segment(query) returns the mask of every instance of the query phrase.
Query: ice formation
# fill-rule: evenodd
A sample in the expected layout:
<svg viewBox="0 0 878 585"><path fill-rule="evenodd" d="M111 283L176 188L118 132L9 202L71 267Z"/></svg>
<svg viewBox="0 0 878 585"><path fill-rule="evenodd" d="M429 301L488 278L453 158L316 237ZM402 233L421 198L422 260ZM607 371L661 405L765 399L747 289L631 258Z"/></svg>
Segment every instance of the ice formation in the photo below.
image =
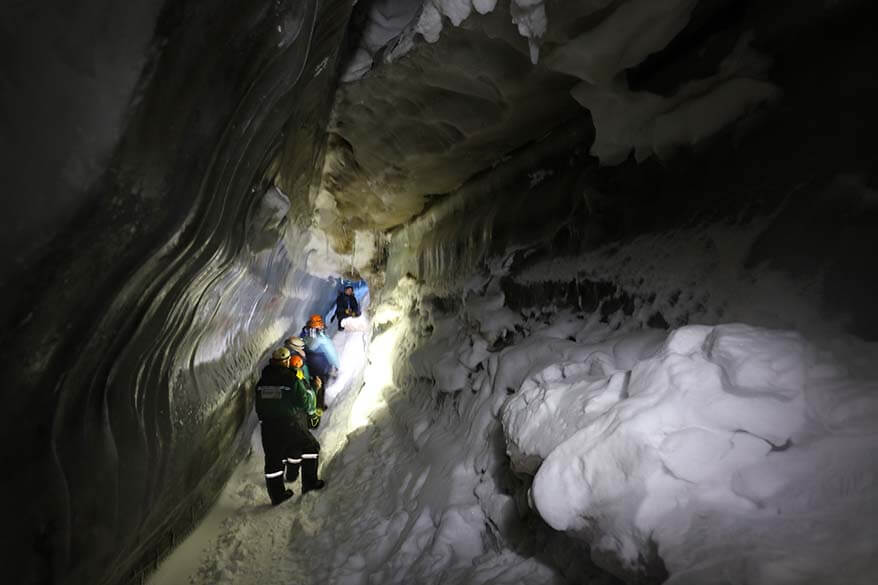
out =
<svg viewBox="0 0 878 585"><path fill-rule="evenodd" d="M429 43L437 42L443 29L443 18L448 19L454 27L459 27L472 13L487 14L496 10L498 0L381 0L372 3L359 45L341 77L342 82L350 82L361 78L369 72L379 51L385 50L384 61L390 62L401 57L411 50L418 35ZM538 62L540 41L546 31L547 19L544 0L513 0L510 4L511 19L521 35L528 39L532 64Z"/></svg>
<svg viewBox="0 0 878 585"><path fill-rule="evenodd" d="M750 38L746 36L741 39L732 53L724 59L715 75L686 83L670 97L664 97L648 92L635 92L628 90L626 82L608 77L606 83L598 84L583 82L572 90L573 97L591 112L596 127L596 137L591 152L605 164L616 164L624 161L633 149L636 161L641 161L654 154L668 160L680 146L695 146L761 105L775 101L780 95L780 90L771 83L761 80L769 64L765 59L749 46Z"/></svg>
<svg viewBox="0 0 878 585"><path fill-rule="evenodd" d="M590 17L596 20L591 28L569 37L559 32L550 50L540 57L540 46L549 24L544 0L512 0L509 6L510 16L520 35L528 39L531 62L582 80L571 92L576 101L590 111L596 130L596 139L591 152L605 164L619 164L633 151L638 162L654 155L667 160L680 146L695 146L761 106L775 101L780 95L779 89L764 79L768 61L749 46L750 35L743 35L734 50L724 59L715 73L707 78L691 80L666 97L647 91L630 91L624 72L665 48L686 26L697 3L693 0L654 2L650 0L629 0L612 7L608 0L600 0L575 11L579 19ZM423 4L380 2L372 6L361 44L343 77L345 81L357 80L368 72L379 49L387 45L385 61L392 62L413 48L415 35L421 35L429 44L439 41L444 18L457 28L474 12L485 14L496 9L495 0L424 0Z"/></svg>
<svg viewBox="0 0 878 585"><path fill-rule="evenodd" d="M371 69L374 55L392 40L400 35L406 27L410 25L420 9L420 0L380 0L371 3L362 35L358 46L353 57L342 74L341 81L346 82L358 79L365 75Z"/></svg>
<svg viewBox="0 0 878 585"><path fill-rule="evenodd" d="M641 63L647 56L664 48L680 31L687 23L691 12L697 2L693 0L676 0L665 2L654 2L650 0L632 0L622 3L592 28L575 37L550 53L543 62L550 69L569 74L595 86L607 86L625 69ZM595 15L612 3L607 0L592 3L590 15Z"/></svg>

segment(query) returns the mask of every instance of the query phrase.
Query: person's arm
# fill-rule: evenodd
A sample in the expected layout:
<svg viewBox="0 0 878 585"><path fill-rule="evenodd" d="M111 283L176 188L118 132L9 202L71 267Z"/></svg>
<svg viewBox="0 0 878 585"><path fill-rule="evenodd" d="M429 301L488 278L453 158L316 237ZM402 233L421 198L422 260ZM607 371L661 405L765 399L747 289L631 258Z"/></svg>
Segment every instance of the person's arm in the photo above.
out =
<svg viewBox="0 0 878 585"><path fill-rule="evenodd" d="M311 387L307 379L304 378L299 380L298 386L302 403L308 419L308 425L311 429L318 427L322 416L322 411L317 408L316 392Z"/></svg>
<svg viewBox="0 0 878 585"><path fill-rule="evenodd" d="M297 385L297 388L300 393L300 399L308 416L315 414L317 405L316 402L316 393L311 389L310 384L303 379L301 379Z"/></svg>
<svg viewBox="0 0 878 585"><path fill-rule="evenodd" d="M360 310L358 302L355 296L351 295L351 307L355 316L359 316L360 314Z"/></svg>
<svg viewBox="0 0 878 585"><path fill-rule="evenodd" d="M314 415L317 410L317 406L316 395L314 391L308 388L306 391L307 398L306 407L306 411L309 416Z"/></svg>

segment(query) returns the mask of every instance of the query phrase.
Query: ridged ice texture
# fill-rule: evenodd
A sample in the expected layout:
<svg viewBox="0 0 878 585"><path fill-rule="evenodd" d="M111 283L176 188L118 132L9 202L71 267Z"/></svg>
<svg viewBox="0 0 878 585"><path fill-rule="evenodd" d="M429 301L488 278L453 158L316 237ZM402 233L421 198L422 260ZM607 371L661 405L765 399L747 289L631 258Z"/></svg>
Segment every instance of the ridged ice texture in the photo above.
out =
<svg viewBox="0 0 878 585"><path fill-rule="evenodd" d="M42 249L3 273L4 303L3 369L6 387L3 494L16 505L4 516L4 529L11 538L3 547L5 579L15 583L101 584L133 581L183 535L211 502L246 447L252 424L250 387L256 367L269 349L312 311L332 302L326 280L307 275L301 247L309 238L298 223L307 189L320 165L320 140L302 139L325 125L337 50L351 3L312 0L269 4L237 2L198 7L170 2L149 19L137 11L114 15L111 28L91 31L88 59L124 61L129 55L114 44L120 31L143 27L153 37L148 52L132 46L128 65L140 81L130 95L103 87L69 84L67 91L124 113L125 123L92 160L98 166L95 182L59 185L70 200L70 225L53 230L51 224L31 224L32 242L21 242L23 249ZM282 193L271 186L280 152L287 167L297 173ZM47 57L75 66L79 55L61 50ZM42 21L15 20L26 28L39 29ZM83 23L69 21L71 37ZM55 136L64 141L65 128L55 128Z"/></svg>

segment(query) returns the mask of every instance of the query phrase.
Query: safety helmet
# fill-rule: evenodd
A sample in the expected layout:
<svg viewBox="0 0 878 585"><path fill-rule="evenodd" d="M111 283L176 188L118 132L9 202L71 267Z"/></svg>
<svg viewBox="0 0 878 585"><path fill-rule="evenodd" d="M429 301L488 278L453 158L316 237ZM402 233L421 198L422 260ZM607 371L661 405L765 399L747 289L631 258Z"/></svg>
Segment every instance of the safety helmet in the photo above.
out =
<svg viewBox="0 0 878 585"><path fill-rule="evenodd" d="M304 350L305 346L304 340L299 337L289 337L285 342L285 346L293 351Z"/></svg>
<svg viewBox="0 0 878 585"><path fill-rule="evenodd" d="M271 357L272 361L284 361L290 358L291 352L285 347L280 347L273 352Z"/></svg>
<svg viewBox="0 0 878 585"><path fill-rule="evenodd" d="M293 355L290 361L291 367L297 368L301 368L303 366L304 362L302 358L302 357L297 354L298 355Z"/></svg>
<svg viewBox="0 0 878 585"><path fill-rule="evenodd" d="M309 317L307 324L307 327L314 328L324 328L324 322L322 316L318 314L314 314Z"/></svg>

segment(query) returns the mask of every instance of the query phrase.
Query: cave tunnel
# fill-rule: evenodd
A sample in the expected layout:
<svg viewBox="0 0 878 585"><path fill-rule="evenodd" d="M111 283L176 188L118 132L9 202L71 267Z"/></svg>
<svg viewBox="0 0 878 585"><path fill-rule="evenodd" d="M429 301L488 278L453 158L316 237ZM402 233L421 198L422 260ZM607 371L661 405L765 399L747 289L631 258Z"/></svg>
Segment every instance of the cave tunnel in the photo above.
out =
<svg viewBox="0 0 878 585"><path fill-rule="evenodd" d="M4 2L2 22L2 254L3 582L62 585L331 583L336 584L870 584L878 582L878 434L878 146L877 7L866 0L358 0L139 0L120 2ZM322 490L269 505L253 388L271 353L315 312L331 317L341 282L355 283L364 311L343 331L327 328L343 362L320 427Z"/></svg>

